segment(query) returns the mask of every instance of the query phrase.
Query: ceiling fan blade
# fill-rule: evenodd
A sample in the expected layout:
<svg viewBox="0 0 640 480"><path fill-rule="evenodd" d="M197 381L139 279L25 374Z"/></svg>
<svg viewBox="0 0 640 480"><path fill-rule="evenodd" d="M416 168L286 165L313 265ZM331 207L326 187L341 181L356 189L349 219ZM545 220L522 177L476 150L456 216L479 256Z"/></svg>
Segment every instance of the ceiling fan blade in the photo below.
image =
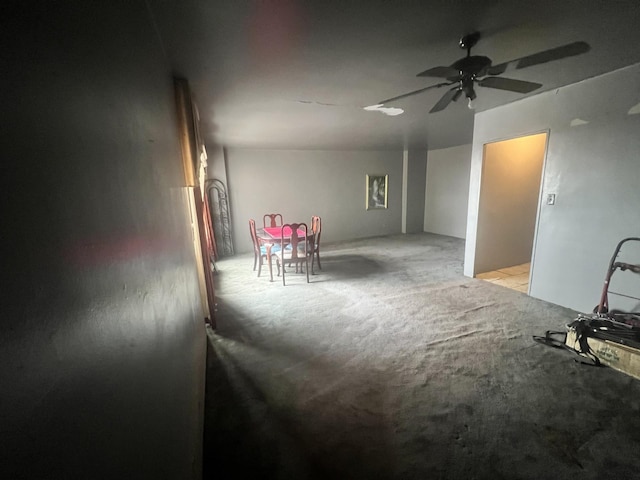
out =
<svg viewBox="0 0 640 480"><path fill-rule="evenodd" d="M450 85L455 82L444 82L426 87L394 97L378 102L380 104L386 104L398 100L414 95L421 93L430 89L437 88Z"/></svg>
<svg viewBox="0 0 640 480"><path fill-rule="evenodd" d="M456 77L459 75L459 71L452 67L439 66L424 71L416 75L419 77L432 77L445 78Z"/></svg>
<svg viewBox="0 0 640 480"><path fill-rule="evenodd" d="M456 86L445 93L429 112L429 113L433 113L438 112L446 108L450 102L459 97L459 92L461 91L458 86Z"/></svg>
<svg viewBox="0 0 640 480"><path fill-rule="evenodd" d="M541 87L542 84L531 82L501 77L487 77L477 82L480 86L509 91L520 93L529 93Z"/></svg>
<svg viewBox="0 0 640 480"><path fill-rule="evenodd" d="M573 43L540 52L520 59L516 67L518 69L519 69L560 59L585 53L590 50L590 46L585 42L579 41Z"/></svg>
<svg viewBox="0 0 640 480"><path fill-rule="evenodd" d="M517 62L515 69L520 69L561 59L585 53L590 50L590 45L583 41L578 41L569 44L543 51L496 65L489 68L488 73L491 75L499 75L505 72L509 64Z"/></svg>

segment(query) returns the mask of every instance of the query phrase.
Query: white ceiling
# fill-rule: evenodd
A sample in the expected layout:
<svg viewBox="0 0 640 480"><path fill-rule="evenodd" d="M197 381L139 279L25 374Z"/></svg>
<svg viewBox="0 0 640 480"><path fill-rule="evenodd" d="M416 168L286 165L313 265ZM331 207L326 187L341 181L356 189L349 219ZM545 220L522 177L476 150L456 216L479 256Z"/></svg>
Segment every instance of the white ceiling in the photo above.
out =
<svg viewBox="0 0 640 480"><path fill-rule="evenodd" d="M427 113L445 91L438 88L391 104L405 110L405 114L393 117L362 110L367 105L442 81L435 78L417 78L416 74L433 66L449 65L466 54L457 45L462 35L478 30L483 36L471 53L490 57L495 64L579 40L588 42L592 49L585 54L502 74L507 77L542 83L543 87L528 95L533 95L640 62L640 0L532 0L526 1L412 0L257 0L253 1L147 0L166 53L177 74L188 79L200 111L203 132L207 143L231 147L301 149L381 149L411 146L442 148L472 142L473 112L462 98L437 114ZM476 112L524 98L523 94L477 87Z"/></svg>

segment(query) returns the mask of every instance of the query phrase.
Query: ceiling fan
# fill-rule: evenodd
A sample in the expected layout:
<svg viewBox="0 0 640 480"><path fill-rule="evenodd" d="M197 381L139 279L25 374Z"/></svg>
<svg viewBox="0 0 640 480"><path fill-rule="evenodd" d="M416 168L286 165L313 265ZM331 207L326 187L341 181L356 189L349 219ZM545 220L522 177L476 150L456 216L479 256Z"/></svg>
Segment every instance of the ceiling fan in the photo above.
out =
<svg viewBox="0 0 640 480"><path fill-rule="evenodd" d="M480 32L474 32L462 37L459 42L459 48L467 50L467 55L455 62L450 66L439 66L428 69L418 74L417 77L431 77L444 78L448 81L433 85L381 101L382 105L433 89L453 85L432 108L428 113L434 113L445 109L452 101L456 102L463 92L468 100L471 109L471 103L476 97L474 84L485 87L521 93L529 93L541 87L539 83L500 77L510 64L515 64L516 70L584 53L590 50L590 46L585 42L579 41L543 51L496 65L492 65L491 58L484 56L471 55L471 50L476 44L480 38Z"/></svg>

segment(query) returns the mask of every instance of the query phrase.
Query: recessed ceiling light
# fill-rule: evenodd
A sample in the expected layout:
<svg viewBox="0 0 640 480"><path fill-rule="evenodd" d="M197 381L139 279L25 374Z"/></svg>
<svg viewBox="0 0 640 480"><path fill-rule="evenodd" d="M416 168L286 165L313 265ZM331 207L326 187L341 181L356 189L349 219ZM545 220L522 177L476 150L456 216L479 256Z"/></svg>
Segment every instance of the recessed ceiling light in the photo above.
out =
<svg viewBox="0 0 640 480"><path fill-rule="evenodd" d="M377 111L389 116L396 116L404 113L404 109L393 107L384 107L383 104L376 104L378 105L373 105L362 108L367 111Z"/></svg>
<svg viewBox="0 0 640 480"><path fill-rule="evenodd" d="M631 107L627 113L629 115L631 115L640 114L640 103L639 103Z"/></svg>
<svg viewBox="0 0 640 480"><path fill-rule="evenodd" d="M570 125L572 127L589 124L589 122L579 118L573 118L575 119L571 120Z"/></svg>

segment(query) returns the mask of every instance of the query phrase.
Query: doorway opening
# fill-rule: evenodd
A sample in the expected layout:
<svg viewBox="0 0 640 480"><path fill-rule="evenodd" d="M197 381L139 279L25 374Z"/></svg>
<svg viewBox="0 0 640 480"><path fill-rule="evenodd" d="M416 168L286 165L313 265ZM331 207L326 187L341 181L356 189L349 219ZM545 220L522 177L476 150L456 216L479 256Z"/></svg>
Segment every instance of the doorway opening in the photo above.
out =
<svg viewBox="0 0 640 480"><path fill-rule="evenodd" d="M499 285L526 293L530 292L531 266L539 207L541 183L547 140L547 132L490 143L484 145L478 221L475 267L476 277Z"/></svg>

